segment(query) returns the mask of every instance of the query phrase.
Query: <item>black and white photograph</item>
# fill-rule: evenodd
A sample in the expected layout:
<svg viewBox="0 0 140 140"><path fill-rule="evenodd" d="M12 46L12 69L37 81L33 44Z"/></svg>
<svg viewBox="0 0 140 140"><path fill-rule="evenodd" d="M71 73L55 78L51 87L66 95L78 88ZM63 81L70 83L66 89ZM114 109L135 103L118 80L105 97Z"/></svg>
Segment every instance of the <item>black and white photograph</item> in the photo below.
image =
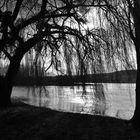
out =
<svg viewBox="0 0 140 140"><path fill-rule="evenodd" d="M0 0L0 140L140 140L140 0Z"/></svg>

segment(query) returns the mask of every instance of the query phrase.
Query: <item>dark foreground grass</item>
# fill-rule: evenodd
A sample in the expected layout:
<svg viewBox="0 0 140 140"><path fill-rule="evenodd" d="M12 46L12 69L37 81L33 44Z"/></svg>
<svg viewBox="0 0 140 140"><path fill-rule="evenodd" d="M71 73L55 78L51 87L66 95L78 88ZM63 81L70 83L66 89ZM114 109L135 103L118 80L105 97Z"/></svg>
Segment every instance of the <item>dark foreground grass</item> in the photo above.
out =
<svg viewBox="0 0 140 140"><path fill-rule="evenodd" d="M31 106L14 101L14 106L0 111L0 140L140 140L139 134L135 131L131 125L126 123L125 121L113 118L107 117L96 116L88 115L84 115L76 113L67 113L55 111L49 109L36 107Z"/></svg>

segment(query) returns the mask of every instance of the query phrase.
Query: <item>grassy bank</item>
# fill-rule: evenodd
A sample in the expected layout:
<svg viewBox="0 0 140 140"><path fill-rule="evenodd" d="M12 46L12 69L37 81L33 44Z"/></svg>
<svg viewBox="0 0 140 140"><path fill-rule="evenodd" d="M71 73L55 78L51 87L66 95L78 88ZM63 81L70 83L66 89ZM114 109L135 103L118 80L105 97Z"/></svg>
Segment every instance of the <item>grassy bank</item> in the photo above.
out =
<svg viewBox="0 0 140 140"><path fill-rule="evenodd" d="M107 117L95 116L89 115L85 115L74 113L67 113L50 110L50 109L35 107L23 104L17 101L14 101L14 106L0 111L0 140L139 140L140 138L137 133L129 123L128 125L125 121L113 118Z"/></svg>

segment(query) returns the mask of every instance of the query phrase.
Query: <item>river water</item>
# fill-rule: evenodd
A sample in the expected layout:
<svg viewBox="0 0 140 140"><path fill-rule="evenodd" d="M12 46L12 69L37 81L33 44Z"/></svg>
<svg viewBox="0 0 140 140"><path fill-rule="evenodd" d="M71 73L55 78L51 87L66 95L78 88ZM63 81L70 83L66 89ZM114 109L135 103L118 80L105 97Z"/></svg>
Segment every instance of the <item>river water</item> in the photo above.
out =
<svg viewBox="0 0 140 140"><path fill-rule="evenodd" d="M104 83L102 84L93 84L82 86L56 86L34 87L14 87L12 94L12 98L17 98L23 101L24 102L32 105L45 107L61 111L83 113L97 115L110 116L124 119L129 120L133 115L135 107L135 84L124 84Z"/></svg>

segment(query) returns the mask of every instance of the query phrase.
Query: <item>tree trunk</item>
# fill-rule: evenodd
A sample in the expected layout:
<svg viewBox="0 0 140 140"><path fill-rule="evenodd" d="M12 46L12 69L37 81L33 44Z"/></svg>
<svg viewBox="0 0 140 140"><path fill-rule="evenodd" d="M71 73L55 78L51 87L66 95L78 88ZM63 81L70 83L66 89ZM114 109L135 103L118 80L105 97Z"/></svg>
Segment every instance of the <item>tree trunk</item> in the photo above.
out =
<svg viewBox="0 0 140 140"><path fill-rule="evenodd" d="M11 105L11 99L10 98L12 90L12 85L7 81L6 76L2 81L0 85L0 107L3 107L1 108L6 107Z"/></svg>
<svg viewBox="0 0 140 140"><path fill-rule="evenodd" d="M136 52L137 64L137 70L136 85L136 89L135 93L136 91L135 98L135 109L134 114L131 120L134 127L139 131L140 131L140 32L138 37L137 35L136 44L135 43L136 48Z"/></svg>
<svg viewBox="0 0 140 140"><path fill-rule="evenodd" d="M135 96L136 94L135 99L135 109L134 114L131 120L134 127L135 128L139 131L140 131L140 59L138 60L139 62L137 70L137 74L136 85L136 93Z"/></svg>
<svg viewBox="0 0 140 140"><path fill-rule="evenodd" d="M0 107L5 108L3 107L11 106L11 98L12 90L14 82L15 79L20 66L20 62L22 58L23 57L16 54L11 60L9 66L8 70L7 71L6 75L0 85Z"/></svg>
<svg viewBox="0 0 140 140"><path fill-rule="evenodd" d="M137 0L133 1L135 2L134 5L135 9L134 13L135 12L134 20L135 32L135 38L134 43L136 48L136 52L137 66L137 73L136 86L136 90L135 103L136 107L135 105L135 110L134 115L131 120L134 127L139 131L140 131L140 18L139 11L140 5L138 5L138 1Z"/></svg>

